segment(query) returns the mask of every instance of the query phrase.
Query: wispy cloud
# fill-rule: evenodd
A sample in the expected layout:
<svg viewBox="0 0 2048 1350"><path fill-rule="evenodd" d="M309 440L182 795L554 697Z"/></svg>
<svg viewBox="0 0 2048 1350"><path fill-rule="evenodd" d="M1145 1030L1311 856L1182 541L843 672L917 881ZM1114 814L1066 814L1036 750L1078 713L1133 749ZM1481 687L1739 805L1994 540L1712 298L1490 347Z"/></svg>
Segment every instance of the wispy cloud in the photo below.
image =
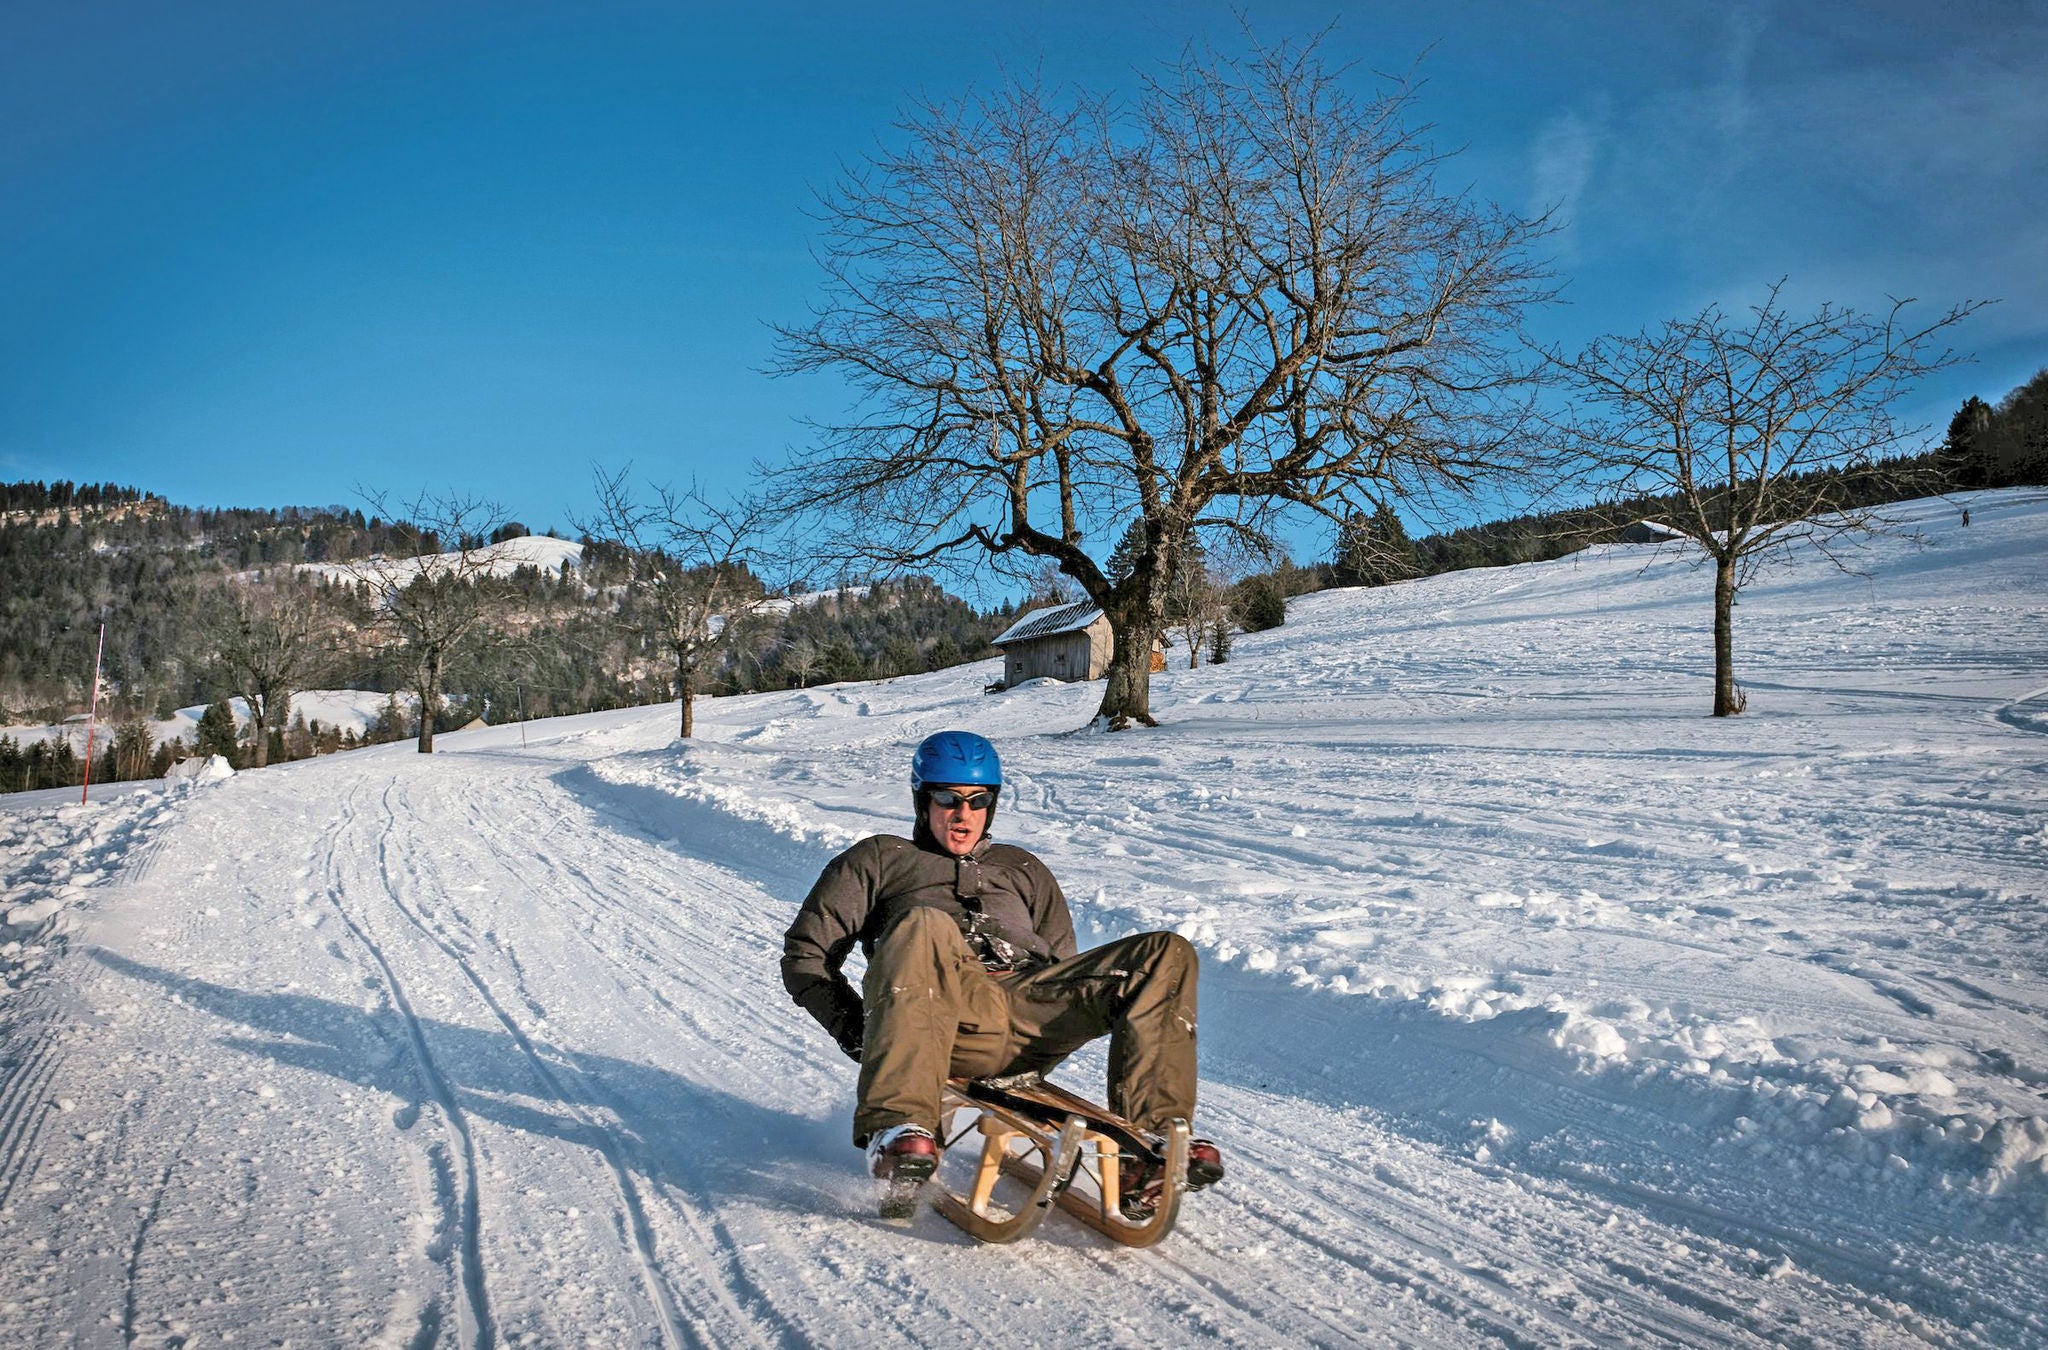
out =
<svg viewBox="0 0 2048 1350"><path fill-rule="evenodd" d="M1568 258L1575 253L1575 226L1584 196L1591 181L1606 133L1596 124L1591 115L1573 111L1552 118L1538 130L1530 151L1531 215L1549 212L1558 229L1556 245L1559 256Z"/></svg>
<svg viewBox="0 0 2048 1350"><path fill-rule="evenodd" d="M2048 44L2048 17L2016 32L1957 34L1941 49L1909 50L1899 33L1878 48L1858 32L1767 22L1758 10L1738 10L1724 18L1718 41L1701 45L1692 81L1678 80L1615 107L1605 120L1610 134L1584 138L1569 115L1544 128L1531 152L1539 190L1560 198L1564 183L1596 200L1571 219L1577 255L1590 261L1631 256L1663 293L1643 300L1676 313L1709 299L1727 301L1788 274L1797 293L1865 306L1905 293L1944 303L1968 297L2002 297L1986 323L2008 332L2048 333L2048 269L2037 252L2048 217L2048 86L2026 56ZM1572 177L1580 144L1592 144L1591 177Z"/></svg>

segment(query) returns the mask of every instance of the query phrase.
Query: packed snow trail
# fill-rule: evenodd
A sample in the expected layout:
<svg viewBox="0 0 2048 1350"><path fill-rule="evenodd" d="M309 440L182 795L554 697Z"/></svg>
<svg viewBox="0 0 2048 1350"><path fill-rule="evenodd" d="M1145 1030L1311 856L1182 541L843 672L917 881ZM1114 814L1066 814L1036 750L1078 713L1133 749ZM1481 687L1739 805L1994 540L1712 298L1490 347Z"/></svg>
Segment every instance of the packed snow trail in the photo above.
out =
<svg viewBox="0 0 2048 1350"><path fill-rule="evenodd" d="M562 786L582 775L548 754L454 752L430 759L379 751L242 777L191 803L183 826L125 888L68 986L47 991L72 1013L38 1093L58 1102L52 1133L12 1176L8 1223L47 1234L9 1279L8 1343L196 1343L230 1330L267 1342L412 1345L577 1344L716 1345L910 1342L1340 1344L1367 1337L1455 1344L1850 1342L1911 1326L1904 1308L1856 1284L1881 1270L1810 1274L1804 1257L1725 1240L1712 1222L1675 1224L1606 1187L1552 1184L1293 1092L1297 1057L1228 1030L1210 1054L1204 1126L1232 1143L1230 1186L1189 1203L1182 1229L1162 1251L1125 1254L1056 1219L1026 1248L983 1251L929 1213L906 1233L879 1225L844 1133L851 1069L778 991L773 962L793 902L736 871L693 860ZM1270 1028L1292 1020L1224 979L1204 1022ZM1515 1077L1441 1045L1426 1054L1440 1075L1482 1075L1511 1096Z"/></svg>
<svg viewBox="0 0 2048 1350"><path fill-rule="evenodd" d="M1860 581L1802 574L1745 598L1755 670L1788 709L1715 726L1663 695L1693 614L1697 579L1605 557L1314 598L1229 665L1159 681L1167 729L1134 737L1062 736L1090 689L978 692L989 667L710 704L701 745L671 746L672 709L612 713L445 737L431 759L391 746L107 801L0 812L9 989L0 1009L0 1342L11 1346L265 1344L357 1346L955 1344L2048 1345L2048 1236L2038 1124L2048 1112L2048 985L2040 956L2042 593L2048 502L2007 495L1980 502L1967 556L1885 555L1890 612L1863 605L1861 646L1837 641ZM904 755L925 731L964 723L990 730L1012 768L997 831L1044 854L1073 896L1086 941L1164 923L1203 947L1201 1130L1223 1141L1231 1170L1159 1249L1128 1253L1056 1215L1019 1247L981 1249L934 1214L883 1226L848 1136L853 1069L779 990L779 936L823 861L862 831L902 827ZM1087 1054L1059 1077L1094 1094L1102 1057ZM1413 644L1397 688L1383 684L1395 645Z"/></svg>

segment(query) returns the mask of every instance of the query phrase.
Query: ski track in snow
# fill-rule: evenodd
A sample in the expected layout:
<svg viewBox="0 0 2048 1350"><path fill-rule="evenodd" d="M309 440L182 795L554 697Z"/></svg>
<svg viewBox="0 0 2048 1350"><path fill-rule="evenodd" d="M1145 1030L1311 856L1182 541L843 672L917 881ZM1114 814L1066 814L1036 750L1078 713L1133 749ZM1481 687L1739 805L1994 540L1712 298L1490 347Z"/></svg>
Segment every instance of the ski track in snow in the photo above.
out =
<svg viewBox="0 0 2048 1350"><path fill-rule="evenodd" d="M1733 724L1704 719L1705 580L1673 555L1629 550L1296 601L1285 629L1242 638L1230 664L1156 678L1157 733L1078 735L1097 694L1083 685L979 694L989 667L703 704L698 744L671 745L672 709L629 711L444 737L431 759L394 746L80 805L0 805L0 1342L8 1345L785 1346L817 1344L2048 1345L2048 991L2041 950L2048 493L1977 494L1967 532L1939 502L1913 507L1925 538L1874 544L1869 580L1806 561L1744 593L1737 652L1753 711ZM903 828L902 762L923 734L964 723L995 735L1011 771L996 830L1048 858L1089 941L1151 926L1176 928L1204 950L1202 1131L1223 1141L1231 1171L1159 1249L1128 1253L1057 1215L1019 1246L982 1249L934 1214L883 1225L847 1137L853 1069L779 990L780 935L819 865L862 833ZM1099 1047L1059 1076L1099 1092Z"/></svg>

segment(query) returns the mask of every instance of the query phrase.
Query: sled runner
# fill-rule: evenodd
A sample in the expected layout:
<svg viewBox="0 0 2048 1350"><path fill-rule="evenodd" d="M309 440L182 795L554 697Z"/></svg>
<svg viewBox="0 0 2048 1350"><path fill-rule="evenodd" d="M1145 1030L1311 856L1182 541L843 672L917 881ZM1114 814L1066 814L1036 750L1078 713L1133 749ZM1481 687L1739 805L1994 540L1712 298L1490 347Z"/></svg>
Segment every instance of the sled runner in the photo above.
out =
<svg viewBox="0 0 2048 1350"><path fill-rule="evenodd" d="M1186 1121L1172 1121L1163 1140L1103 1107L1034 1076L1021 1081L951 1080L942 1100L949 1145L961 1143L971 1129L982 1136L982 1146L968 1195L962 1197L941 1184L935 1187L934 1207L956 1225L983 1242L1012 1242L1034 1230L1054 1205L1122 1245L1145 1248L1162 1240L1174 1226L1187 1172L1190 1131ZM1156 1205L1141 1223L1125 1218L1119 1203L1121 1177L1127 1167L1162 1168L1165 1182ZM1005 1173L1029 1190L1026 1198L1006 1215L993 1206L995 1187Z"/></svg>

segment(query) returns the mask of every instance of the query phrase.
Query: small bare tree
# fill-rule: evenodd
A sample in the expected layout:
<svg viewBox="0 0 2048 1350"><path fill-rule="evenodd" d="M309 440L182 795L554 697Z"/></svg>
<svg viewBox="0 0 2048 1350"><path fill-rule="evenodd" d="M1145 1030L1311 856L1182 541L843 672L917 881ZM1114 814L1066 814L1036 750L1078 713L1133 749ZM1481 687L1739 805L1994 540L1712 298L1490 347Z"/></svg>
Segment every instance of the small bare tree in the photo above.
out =
<svg viewBox="0 0 2048 1350"><path fill-rule="evenodd" d="M1255 50L1242 61L1188 55L1123 110L1082 98L1060 106L1033 86L916 110L903 127L904 144L850 173L822 203L825 294L811 323L780 329L783 372L829 371L850 381L862 403L854 421L820 427L820 447L777 477L784 500L833 523L828 547L887 566L1049 559L1110 617L1116 645L1098 714L1111 728L1149 722L1149 654L1162 625L1171 542L1193 530L1262 526L1263 516L1289 508L1340 520L1372 497L1462 488L1505 467L1519 450L1520 315L1549 291L1529 248L1546 228L1439 187L1439 160L1410 121L1412 90L1397 84L1361 100L1311 45ZM1128 574L1112 580L1098 555L1134 528L1137 546Z"/></svg>
<svg viewBox="0 0 2048 1350"><path fill-rule="evenodd" d="M109 754L114 762L116 778L129 781L148 777L155 751L154 733L149 723L137 712L115 721L113 734L109 746Z"/></svg>
<svg viewBox="0 0 2048 1350"><path fill-rule="evenodd" d="M1909 322L1905 300L1874 316L1824 303L1810 318L1794 318L1780 303L1781 280L1741 322L1714 306L1633 337L1601 338L1573 359L1552 352L1549 359L1583 403L1575 437L1596 474L1623 494L1676 498L1666 522L1714 565L1714 717L1739 714L1746 703L1734 677L1732 611L1737 593L1764 563L1803 541L1841 563L1832 546L1842 536L1883 524L1857 479L1926 430L1899 424L1891 412L1899 395L1918 378L1965 359L1939 343L1942 333L1988 302L1959 303L1924 323Z"/></svg>
<svg viewBox="0 0 2048 1350"><path fill-rule="evenodd" d="M806 688L819 669L822 654L815 643L808 638L800 637L786 643L782 648L781 664L784 670L796 679L798 688Z"/></svg>
<svg viewBox="0 0 2048 1350"><path fill-rule="evenodd" d="M368 627L407 665L410 689L419 698L418 752L433 753L435 722L448 669L506 608L510 600L499 574L509 570L502 547L489 539L507 517L497 504L454 493L439 496L424 492L400 507L398 535L405 545L400 557L379 556L336 565L355 586ZM368 497L378 514L392 518L381 496Z"/></svg>
<svg viewBox="0 0 2048 1350"><path fill-rule="evenodd" d="M767 510L755 500L714 502L695 486L683 492L657 484L638 491L628 481L630 466L611 474L596 473L599 518L585 533L612 541L630 551L635 605L626 612L635 629L659 644L673 661L675 693L680 705L680 738L689 739L694 733L694 703L700 686L748 631L748 623L764 592L755 570L767 557L761 525Z"/></svg>
<svg viewBox="0 0 2048 1350"><path fill-rule="evenodd" d="M1224 589L1210 566L1207 552L1196 537L1190 534L1177 541L1170 555L1162 585L1162 628L1176 636L1187 649L1189 669L1198 667L1203 643L1213 623L1227 611Z"/></svg>
<svg viewBox="0 0 2048 1350"><path fill-rule="evenodd" d="M268 578L249 581L231 579L199 598L199 630L204 646L199 661L214 683L240 696L248 707L253 741L253 767L266 767L270 733L288 725L292 695L304 689L331 660L335 625L331 610L312 579L275 573Z"/></svg>
<svg viewBox="0 0 2048 1350"><path fill-rule="evenodd" d="M1222 593L1205 566L1198 564L1171 569L1167 583L1163 619L1166 630L1176 636L1187 650L1189 670L1199 666L1202 645L1215 619L1223 614Z"/></svg>

